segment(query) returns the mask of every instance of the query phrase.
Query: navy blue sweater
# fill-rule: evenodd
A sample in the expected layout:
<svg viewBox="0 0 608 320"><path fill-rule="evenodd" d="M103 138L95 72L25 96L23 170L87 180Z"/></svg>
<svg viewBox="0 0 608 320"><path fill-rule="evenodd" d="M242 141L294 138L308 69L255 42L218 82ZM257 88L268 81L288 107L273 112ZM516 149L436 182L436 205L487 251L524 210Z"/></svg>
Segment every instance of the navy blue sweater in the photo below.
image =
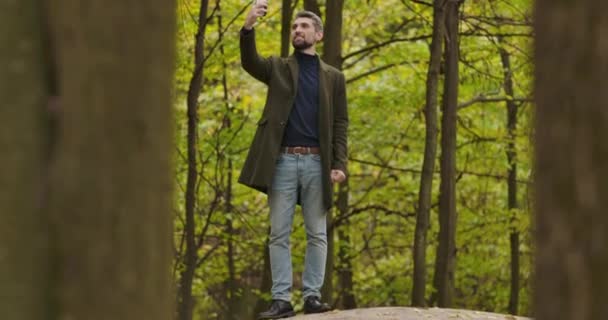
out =
<svg viewBox="0 0 608 320"><path fill-rule="evenodd" d="M296 52L295 55L299 66L298 85L296 97L286 126L282 143L283 146L296 146L319 147L318 121L319 101L319 61L317 56Z"/></svg>

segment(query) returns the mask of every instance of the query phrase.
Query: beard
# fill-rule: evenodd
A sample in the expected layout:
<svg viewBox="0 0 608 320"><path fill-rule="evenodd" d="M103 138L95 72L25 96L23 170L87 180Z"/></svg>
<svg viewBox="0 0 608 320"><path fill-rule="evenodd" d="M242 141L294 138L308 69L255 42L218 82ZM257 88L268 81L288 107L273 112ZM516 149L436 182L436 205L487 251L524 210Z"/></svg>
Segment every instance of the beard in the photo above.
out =
<svg viewBox="0 0 608 320"><path fill-rule="evenodd" d="M292 41L292 46L297 50L305 50L313 46L313 44L315 43L306 41L304 38L301 38L301 41L295 42L297 41L295 40L299 38L295 38Z"/></svg>

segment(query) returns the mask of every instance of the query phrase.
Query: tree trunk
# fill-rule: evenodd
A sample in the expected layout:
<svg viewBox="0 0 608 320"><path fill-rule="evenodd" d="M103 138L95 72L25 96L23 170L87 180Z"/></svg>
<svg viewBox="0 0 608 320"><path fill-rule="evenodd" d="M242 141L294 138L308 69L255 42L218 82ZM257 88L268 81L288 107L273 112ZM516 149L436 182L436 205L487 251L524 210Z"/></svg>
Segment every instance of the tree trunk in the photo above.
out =
<svg viewBox="0 0 608 320"><path fill-rule="evenodd" d="M272 282L270 266L269 245L269 238L267 237L264 245L263 266L263 270L260 285L260 292L266 293L270 291L272 286ZM261 297L260 297L255 305L253 318L257 318L257 315L267 309L267 301ZM267 228L266 235L270 234L270 228Z"/></svg>
<svg viewBox="0 0 608 320"><path fill-rule="evenodd" d="M234 239L236 235L231 216L233 210L232 201L232 161L228 159L228 171L225 194L226 202L226 212L229 216L226 221L227 249L227 259L228 277L226 289L227 301L228 301L225 319L230 320L239 319L240 312L239 299L237 295L238 285L236 278L235 250Z"/></svg>
<svg viewBox="0 0 608 320"><path fill-rule="evenodd" d="M0 97L3 105L0 109L0 151L2 149L0 183L0 269L0 312L3 318L16 320L45 319L48 314L49 292L48 285L49 273L48 218L42 208L45 204L46 166L47 133L47 98L49 94L48 74L44 59L50 53L42 38L44 25L43 7L40 1L11 1L3 3L0 14Z"/></svg>
<svg viewBox="0 0 608 320"><path fill-rule="evenodd" d="M342 226L338 230L339 245L338 250L338 271L341 296L340 298L342 309L353 309L357 308L356 299L354 295L352 263L352 253L353 249L351 245L350 236L350 229L347 224ZM346 216L348 213L348 178L340 187L337 202L337 206L340 216Z"/></svg>
<svg viewBox="0 0 608 320"><path fill-rule="evenodd" d="M102 1L82 0L77 3L59 0L50 4L54 46L57 51L58 78L61 106L56 147L51 167L48 209L50 213L54 260L44 266L53 269L54 296L51 319L169 319L173 316L171 280L169 274L172 232L170 163L173 125L171 100L172 74L174 62L175 2L162 0L136 1Z"/></svg>
<svg viewBox="0 0 608 320"><path fill-rule="evenodd" d="M591 320L608 318L608 285L608 252L605 247L608 242L608 196L608 145L605 140L608 135L608 92L605 87L608 67L608 47L605 42L608 29L608 2L600 0L561 1L538 0L535 9L535 94L537 106L535 123L536 133L536 222L536 263L535 318L539 320L557 320L568 319Z"/></svg>
<svg viewBox="0 0 608 320"><path fill-rule="evenodd" d="M412 305L422 307L426 305L425 299L426 293L426 258L427 236L432 198L432 187L437 147L437 106L440 65L441 64L444 17L444 11L443 7L446 0L435 0L433 7L433 35L430 48L430 60L427 74L425 114L426 135L425 140L425 150L420 183L413 254L414 266L412 297Z"/></svg>
<svg viewBox="0 0 608 320"><path fill-rule="evenodd" d="M308 11L310 11L316 14L320 17L322 18L321 12L320 9L318 2L318 0L304 0L304 9ZM341 2L344 0L338 0Z"/></svg>
<svg viewBox="0 0 608 320"><path fill-rule="evenodd" d="M290 43L291 26L292 14L292 0L282 0L281 17L281 57L286 57L289 55Z"/></svg>
<svg viewBox="0 0 608 320"><path fill-rule="evenodd" d="M439 234L434 282L439 307L450 307L452 303L454 286L454 273L456 254L455 242L456 220L455 172L456 166L456 119L459 73L458 74L459 46L458 31L459 9L460 2L456 0L447 0L446 9L446 50L445 54L446 68L446 77L444 85L441 140L441 156L440 160L441 174L439 205Z"/></svg>
<svg viewBox="0 0 608 320"><path fill-rule="evenodd" d="M511 263L511 277L510 296L508 309L510 314L518 314L519 296L519 258L520 254L519 249L520 242L518 229L515 225L517 221L516 211L519 207L517 199L517 154L515 144L516 139L517 119L518 106L512 99L506 102L507 108L507 129L508 131L507 158L509 166L508 173L508 207L512 214L511 221L512 223L510 235ZM499 48L500 52L501 60L504 72L504 90L507 97L514 97L514 90L510 55L503 46Z"/></svg>
<svg viewBox="0 0 608 320"><path fill-rule="evenodd" d="M198 100L203 82L204 66L204 41L207 22L208 0L201 0L199 12L198 29L195 41L194 64L194 71L190 82L187 99L187 115L188 119L187 138L187 157L188 161L187 178L185 200L185 224L184 228L186 243L186 252L183 258L183 270L180 275L180 280L178 306L178 320L192 320L194 303L192 293L192 286L197 264L197 245L195 239L195 217L196 205L197 165L198 139L197 132L199 120L198 117Z"/></svg>
<svg viewBox="0 0 608 320"><path fill-rule="evenodd" d="M343 17L343 12L344 0L333 0L335 1L330 1L326 4L327 16L328 17L325 23L323 45L323 61L339 69L342 69L342 39Z"/></svg>
<svg viewBox="0 0 608 320"><path fill-rule="evenodd" d="M322 60L338 69L342 69L342 35L343 13L343 0L330 1L326 5L328 19L325 23L323 45L323 53ZM326 302L332 305L334 292L333 283L334 261L334 251L335 243L334 238L333 213L330 209L327 213L327 238L328 246L325 279L322 290L322 294ZM344 187L339 189L340 194L347 191L348 187L346 183ZM338 196L347 199L347 196L339 194ZM348 205L346 201L345 208Z"/></svg>
<svg viewBox="0 0 608 320"><path fill-rule="evenodd" d="M237 233L234 227L232 218L234 209L232 201L233 195L232 176L233 166L232 160L226 154L230 150L226 150L222 153L218 153L218 161L225 161L227 165L226 168L226 179L224 188L225 210L227 217L225 227L227 238L227 260L228 278L226 285L227 306L224 319L231 320L241 319L241 311L246 306L239 304L238 287L236 271L235 255L236 257L235 239ZM220 0L217 0L217 16L219 47L222 60L222 77L223 97L225 108L225 114L223 119L222 128L229 130L232 126L230 100L226 73L227 69L224 41L222 30L224 30L223 22L223 12L220 5Z"/></svg>

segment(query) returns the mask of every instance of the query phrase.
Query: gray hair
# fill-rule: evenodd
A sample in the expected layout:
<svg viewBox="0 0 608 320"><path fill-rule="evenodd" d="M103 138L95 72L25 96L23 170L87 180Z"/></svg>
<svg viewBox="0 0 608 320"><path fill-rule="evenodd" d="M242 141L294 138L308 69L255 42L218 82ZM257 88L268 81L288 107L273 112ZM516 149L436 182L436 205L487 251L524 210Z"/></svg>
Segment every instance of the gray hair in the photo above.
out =
<svg viewBox="0 0 608 320"><path fill-rule="evenodd" d="M323 31L323 24L321 19L318 15L313 12L309 11L301 11L296 14L295 19L300 18L308 18L312 20L315 28L315 31Z"/></svg>

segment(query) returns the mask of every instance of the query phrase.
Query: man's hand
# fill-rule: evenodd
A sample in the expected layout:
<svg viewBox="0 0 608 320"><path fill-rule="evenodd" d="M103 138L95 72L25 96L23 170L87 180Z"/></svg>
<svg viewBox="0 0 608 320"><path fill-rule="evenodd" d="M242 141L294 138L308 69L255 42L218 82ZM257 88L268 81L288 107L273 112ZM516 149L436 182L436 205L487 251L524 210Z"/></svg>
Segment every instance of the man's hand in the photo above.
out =
<svg viewBox="0 0 608 320"><path fill-rule="evenodd" d="M249 12L246 18L245 25L244 23L244 28L248 30L251 30L259 17L266 15L268 4L268 0L256 0L252 8Z"/></svg>
<svg viewBox="0 0 608 320"><path fill-rule="evenodd" d="M345 173L341 170L340 170L335 169L331 170L331 182L334 183L339 183L343 182L346 178L346 177Z"/></svg>

